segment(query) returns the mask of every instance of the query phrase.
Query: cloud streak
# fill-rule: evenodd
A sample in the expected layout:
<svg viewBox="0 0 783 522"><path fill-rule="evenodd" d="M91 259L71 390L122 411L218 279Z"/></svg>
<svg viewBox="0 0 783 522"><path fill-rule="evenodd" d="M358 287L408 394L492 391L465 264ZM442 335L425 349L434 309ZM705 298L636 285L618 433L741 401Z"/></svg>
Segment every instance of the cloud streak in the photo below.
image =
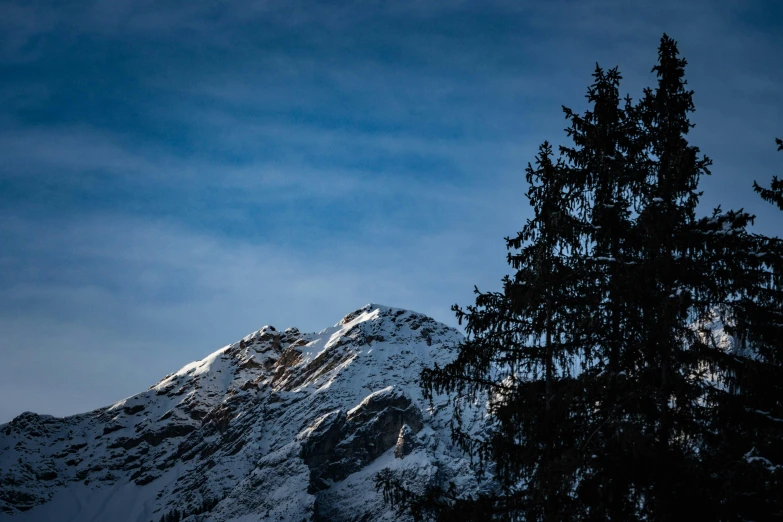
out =
<svg viewBox="0 0 783 522"><path fill-rule="evenodd" d="M14 401L1 403L0 417L6 418L31 407L42 412L71 413L137 392L142 378L146 386L179 365L202 356L264 324L314 330L336 323L343 314L368 302L392 303L417 309L453 324L448 308L451 301L465 301L470 289L459 283L468 275L465 264L483 265L482 246L470 250L458 234L423 235L399 240L387 247L368 248L361 239L305 250L291 250L279 245L257 244L211 237L167 223L112 216L58 226L48 223L16 223L12 234L6 229L4 240L23 245L24 251L5 251L0 257L5 291L0 306L0 331L4 332L4 364L0 371L0 382L6 383L3 397L13 389ZM80 400L68 407L39 392L42 385L48 390L67 389L83 377L103 384L98 395L92 395L89 388L76 387ZM457 257L464 270L453 271ZM26 237L38 238L35 244L23 242ZM438 276L431 272L433 267L441 269ZM22 368L26 378L18 378Z"/></svg>
<svg viewBox="0 0 783 522"><path fill-rule="evenodd" d="M703 183L705 210L717 203L758 212L762 231L776 233L780 216L758 202L749 185L781 171L771 140L780 131L783 39L769 18L780 13L772 2L730 0L641 4L614 0L533 2L404 0L399 2L244 1L225 4L204 1L31 2L0 0L0 135L0 285L0 346L7 364L0 368L0 423L25 409L64 414L102 405L144 388L162 375L266 323L312 329L329 325L354 308L371 301L412 308L453 324L450 304L471 302L473 285L494 290L505 271L503 237L519 230L528 214L522 170L542 140L564 143L561 103L581 111L594 63L619 67L625 78L622 89L635 97L655 80L650 73L658 38L664 30L680 41L698 103L692 140L715 160L714 175Z"/></svg>

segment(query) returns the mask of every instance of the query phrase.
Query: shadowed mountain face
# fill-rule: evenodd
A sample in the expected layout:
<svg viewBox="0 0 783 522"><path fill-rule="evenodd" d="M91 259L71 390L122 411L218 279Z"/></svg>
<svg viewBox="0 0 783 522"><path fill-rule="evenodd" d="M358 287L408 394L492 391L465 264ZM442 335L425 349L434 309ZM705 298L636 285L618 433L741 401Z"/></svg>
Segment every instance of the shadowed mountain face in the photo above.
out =
<svg viewBox="0 0 783 522"><path fill-rule="evenodd" d="M398 520L374 488L373 477L381 470L390 469L415 490L430 484L455 482L463 492L475 492L479 486L464 456L451 447L447 425L453 411L445 397L436 397L431 405L422 398L417 379L422 368L450 361L462 334L416 312L369 304L345 316L339 323L318 333L300 333L295 327L280 332L270 325L166 377L146 391L105 408L64 419L25 413L0 428L0 520L55 522L125 521L154 522L175 511L187 521L324 520Z"/></svg>

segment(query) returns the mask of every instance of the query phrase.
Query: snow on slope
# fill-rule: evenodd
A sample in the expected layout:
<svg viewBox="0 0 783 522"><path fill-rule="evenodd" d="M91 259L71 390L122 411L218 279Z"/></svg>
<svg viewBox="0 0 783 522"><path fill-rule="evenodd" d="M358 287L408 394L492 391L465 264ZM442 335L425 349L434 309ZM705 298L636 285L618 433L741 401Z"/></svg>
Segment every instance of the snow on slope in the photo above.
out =
<svg viewBox="0 0 783 522"><path fill-rule="evenodd" d="M96 411L61 419L27 413L0 427L0 520L63 522L121 521L158 522L163 515L177 510L194 522L278 520L394 520L398 519L374 489L373 478L381 469L390 468L415 489L436 482L456 481L466 493L479 487L465 459L451 446L447 426L452 410L445 397L436 398L432 406L423 400L417 381L422 368L450 361L462 337L459 332L416 312L368 304L322 332L305 334L292 327L281 333L269 326L180 369L142 393Z"/></svg>

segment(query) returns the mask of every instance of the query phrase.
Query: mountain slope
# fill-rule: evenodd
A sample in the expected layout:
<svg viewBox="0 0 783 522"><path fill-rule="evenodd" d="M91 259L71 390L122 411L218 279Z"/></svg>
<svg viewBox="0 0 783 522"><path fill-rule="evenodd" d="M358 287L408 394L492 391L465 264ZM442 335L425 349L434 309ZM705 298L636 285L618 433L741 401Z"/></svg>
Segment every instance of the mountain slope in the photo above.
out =
<svg viewBox="0 0 783 522"><path fill-rule="evenodd" d="M444 396L430 404L423 400L417 381L422 367L448 363L462 337L459 332L416 312L369 304L319 333L300 333L295 327L280 332L268 326L166 377L148 390L103 409L62 419L27 413L0 427L0 520L27 521L157 521L175 511L190 521L321 520L393 520L397 518L374 489L373 478L378 471L389 467L415 489L431 483L454 481L464 493L479 487L465 459L451 447L447 426L453 410Z"/></svg>

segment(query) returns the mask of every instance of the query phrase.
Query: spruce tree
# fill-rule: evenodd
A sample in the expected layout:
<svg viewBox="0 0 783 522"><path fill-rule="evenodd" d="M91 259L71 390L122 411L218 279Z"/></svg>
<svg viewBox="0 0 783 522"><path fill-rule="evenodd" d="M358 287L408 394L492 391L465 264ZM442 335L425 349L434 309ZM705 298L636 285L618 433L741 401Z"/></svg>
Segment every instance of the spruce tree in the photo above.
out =
<svg viewBox="0 0 783 522"><path fill-rule="evenodd" d="M564 108L571 125L566 131L575 145L561 148L586 200L581 216L587 225L586 244L581 254L583 270L580 276L587 283L580 297L589 310L590 323L587 335L581 339L584 361L581 377L585 402L593 407L583 413L586 421L579 451L589 457L581 468L577 499L586 516L627 519L629 499L633 496L627 473L629 461L627 453L629 431L623 432L625 402L620 398L628 386L629 363L627 346L629 318L635 315L629 308L629 294L635 291L638 253L632 247L632 216L644 170L639 168L640 134L630 97L621 102L619 95L620 74L616 68L606 71L597 66L587 97L592 106L582 117Z"/></svg>
<svg viewBox="0 0 783 522"><path fill-rule="evenodd" d="M711 520L753 518L773 513L769 485L763 478L751 482L747 457L765 439L747 414L779 396L780 368L782 351L759 337L775 325L773 317L783 306L778 284L770 278L781 260L780 241L747 232L754 217L743 211L714 211L711 217L696 219L699 177L708 174L710 162L685 138L692 126L687 115L694 110L692 95L684 78L685 60L679 57L676 43L664 34L659 51L659 62L654 69L659 79L656 90L647 89L638 107L646 151L646 178L641 195L641 209L635 224L641 254L635 303L640 320L631 332L637 343L639 364L633 378L643 401L634 404L640 435L634 452L643 457L634 463L634 470L646 470L633 476L634 489L644 494L637 517L664 521L693 516ZM737 346L719 346L714 335L718 325L733 336ZM783 437L783 430L777 429L777 438Z"/></svg>
<svg viewBox="0 0 783 522"><path fill-rule="evenodd" d="M715 258L724 252L722 263L715 263L718 274L716 285L721 291L720 320L724 321L734 340L729 350L710 351L711 356L716 358L712 371L714 414L710 419L711 436L705 445L704 464L721 481L713 488L723 511L736 514L737 518L761 520L783 517L783 430L783 240L750 233L742 226L754 218L742 212L716 213L703 223ZM780 182L774 176L770 189L764 189L754 182L753 187L763 199L783 209ZM778 150L783 150L783 142L777 139Z"/></svg>
<svg viewBox="0 0 783 522"><path fill-rule="evenodd" d="M454 308L470 336L454 364L422 373L425 390L497 397L492 403L495 422L487 436L474 441L457 425L453 435L465 450L492 464L504 487L502 494L490 502L482 499L482 516L493 509L498 519L564 520L583 510L573 492L594 456L584 450L598 430L612 427L607 421L612 412L595 412L596 401L603 405L608 372L618 373L618 350L610 358L595 349L607 342L617 344L622 336L619 311L612 307L624 276L616 267L628 228L630 179L624 175L624 158L631 148L629 122L618 96L619 74L616 69L605 72L597 66L587 97L592 108L581 116L564 107L575 147L562 150L569 162L551 160L552 150L547 142L540 148L535 168L527 168L528 197L534 216L516 237L506 239L514 276L505 279L503 293L477 293L476 305L465 310Z"/></svg>
<svg viewBox="0 0 783 522"><path fill-rule="evenodd" d="M710 159L698 156L699 148L689 145L686 136L692 126L687 115L693 111L692 91L687 90L684 75L685 60L679 57L675 42L664 34L658 52L658 63L653 69L659 79L656 90L646 89L637 109L642 128L641 143L644 148L641 167L645 177L638 193L640 209L634 224L635 247L639 253L636 291L629 296L635 319L629 334L628 358L634 362L629 377L634 383L635 395L628 395L629 418L635 433L632 487L639 493L635 517L665 520L675 516L689 516L688 509L708 509L700 495L697 459L701 426L697 419L703 412L698 403L701 396L701 380L690 378L699 371L700 361L697 353L689 348L693 334L690 325L696 317L692 314L692 300L699 291L693 275L700 269L694 262L703 246L693 233L699 196L697 189L700 177L709 173Z"/></svg>
<svg viewBox="0 0 783 522"><path fill-rule="evenodd" d="M452 435L459 446L484 462L490 462L502 488L497 498L481 501L480 519L493 512L499 519L513 519L516 513L531 519L560 520L573 508L568 503L580 457L574 450L573 403L583 401L573 373L576 330L571 327L581 301L574 299L579 279L574 277L573 253L581 248L579 238L580 222L573 217L572 207L577 204L577 195L566 176L562 162L554 160L552 148L546 141L539 149L535 166L528 165L526 178L529 185L528 196L534 215L517 236L505 239L510 250L508 261L516 270L515 276L504 278L504 292L477 293L476 304L465 310L454 308L460 320L465 322L469 337L456 360L446 367L423 372L422 379L426 392L445 392L483 396L489 400L494 422L489 432L476 438L464 431L457 421ZM458 421L461 402L455 402Z"/></svg>
<svg viewBox="0 0 783 522"><path fill-rule="evenodd" d="M574 438L580 431L577 425L584 418L574 412L584 410L584 395L579 376L580 351L588 324L585 318L585 299L577 297L587 292L579 272L583 267L577 254L584 248L585 225L578 217L578 210L585 205L578 178L559 160L553 163L551 146L546 141L540 148L535 168L527 167L528 198L535 215L515 238L505 238L510 251L508 260L516 275L504 279L503 302L514 321L506 339L493 338L490 342L496 349L499 341L508 349L493 361L494 368L504 374L506 390L496 390L493 413L497 423L491 435L491 456L496 457L510 452L515 458L498 460L502 465L496 467L515 503L520 501L527 519L560 520L575 509L569 502L582 456L574 451L576 444ZM503 331L502 317L492 316L489 324L476 321L477 308L469 309L467 313L455 306L459 319L467 319L467 329L474 334L473 341L485 346L487 332Z"/></svg>
<svg viewBox="0 0 783 522"><path fill-rule="evenodd" d="M418 497L387 476L378 478L386 497L409 506L416 517L444 520L766 520L783 513L783 259L783 241L748 231L755 217L745 212L715 209L709 217L696 217L699 181L712 163L687 141L694 105L676 43L665 34L658 49L657 88L645 90L639 103L619 100L619 72L597 68L587 96L591 108L582 116L564 108L574 146L562 147L556 161L549 143L542 144L534 166L527 166L528 198L534 215L516 237L506 239L514 275L503 280L503 292L476 292L476 305L454 309L469 334L453 363L422 372L424 394L447 392L455 397L454 441L495 474L499 488L479 498L457 498L453 491L431 490ZM473 435L462 428L460 406L466 398L486 400L493 420L485 434ZM774 178L769 189L753 185L762 198L783 209L783 183Z"/></svg>

